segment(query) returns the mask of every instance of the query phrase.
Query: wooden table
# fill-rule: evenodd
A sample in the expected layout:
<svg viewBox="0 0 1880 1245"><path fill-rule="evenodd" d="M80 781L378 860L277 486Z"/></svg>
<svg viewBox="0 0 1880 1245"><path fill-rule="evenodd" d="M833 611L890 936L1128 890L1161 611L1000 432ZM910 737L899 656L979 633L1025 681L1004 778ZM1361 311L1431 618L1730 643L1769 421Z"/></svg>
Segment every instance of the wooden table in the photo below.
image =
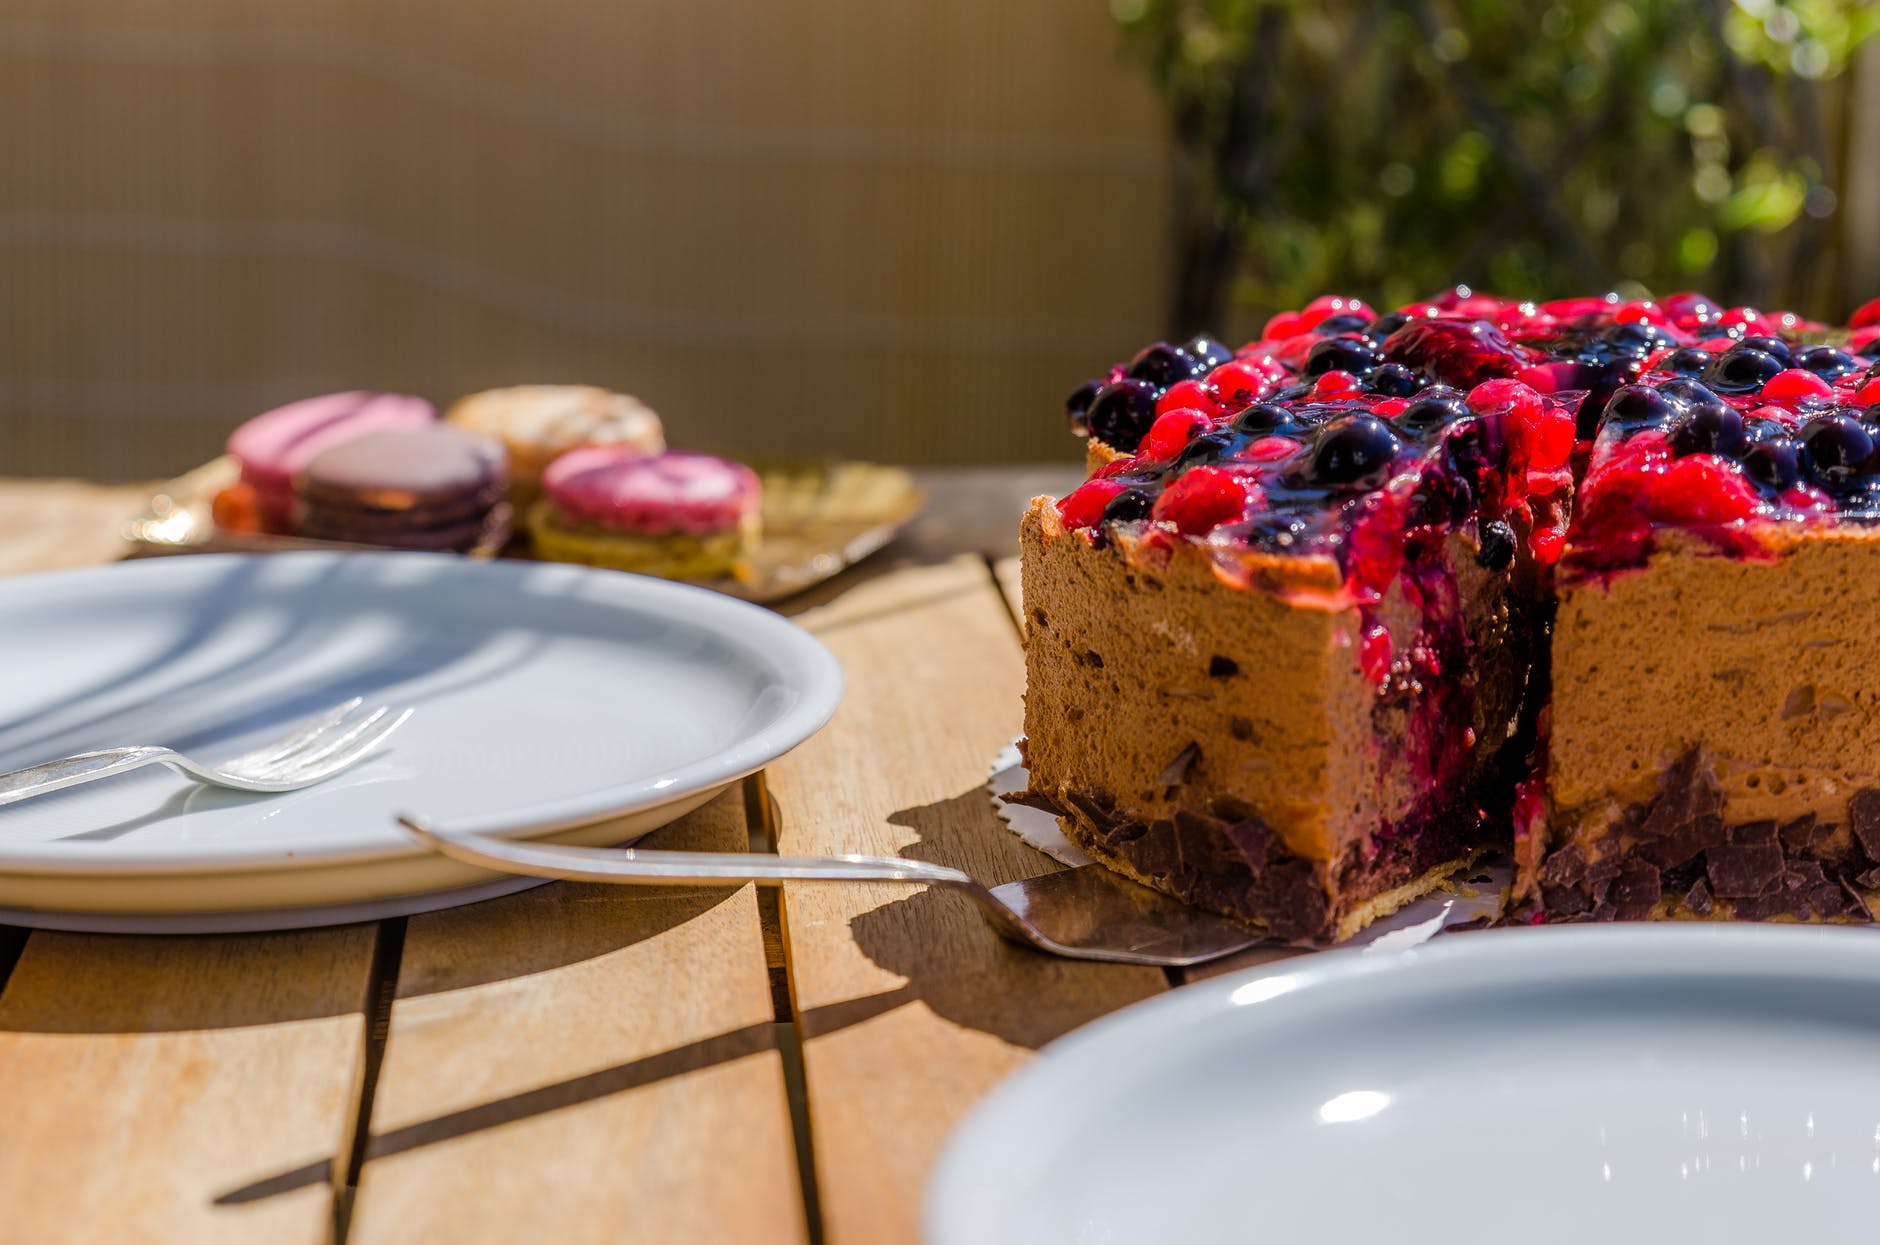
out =
<svg viewBox="0 0 1880 1245"><path fill-rule="evenodd" d="M0 1238L10 1241L220 1241L891 1242L914 1240L922 1187L943 1141L963 1113L1042 1044L1087 1021L1180 983L1179 974L1059 961L1004 943L955 895L884 886L648 890L554 884L470 907L367 925L271 935L137 938L0 930ZM663 848L900 854L947 863L994 884L1058 867L1002 830L984 794L989 759L1020 729L1023 682L1013 549L1024 498L1066 487L1071 470L928 472L929 511L894 547L785 609L833 650L847 672L847 698L826 730L762 774L646 841ZM115 527L150 490L0 482L0 573L103 562L121 554Z"/></svg>

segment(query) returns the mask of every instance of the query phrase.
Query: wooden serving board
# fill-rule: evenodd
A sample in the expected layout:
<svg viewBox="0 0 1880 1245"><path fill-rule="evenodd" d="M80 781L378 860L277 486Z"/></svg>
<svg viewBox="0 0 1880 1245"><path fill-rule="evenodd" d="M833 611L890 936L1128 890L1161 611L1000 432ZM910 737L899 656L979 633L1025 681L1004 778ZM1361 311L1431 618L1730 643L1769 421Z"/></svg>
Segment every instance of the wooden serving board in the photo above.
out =
<svg viewBox="0 0 1880 1245"><path fill-rule="evenodd" d="M753 462L763 484L763 536L754 555L750 578L697 581L698 585L757 603L776 602L824 581L884 546L919 512L924 500L911 475L903 469L856 462ZM232 532L216 526L211 513L214 495L237 480L239 470L233 460L223 456L172 481L151 497L144 513L126 524L124 534L137 554L224 552L263 553L297 550L338 550L374 548L313 539ZM507 556L526 556L526 549L513 544Z"/></svg>

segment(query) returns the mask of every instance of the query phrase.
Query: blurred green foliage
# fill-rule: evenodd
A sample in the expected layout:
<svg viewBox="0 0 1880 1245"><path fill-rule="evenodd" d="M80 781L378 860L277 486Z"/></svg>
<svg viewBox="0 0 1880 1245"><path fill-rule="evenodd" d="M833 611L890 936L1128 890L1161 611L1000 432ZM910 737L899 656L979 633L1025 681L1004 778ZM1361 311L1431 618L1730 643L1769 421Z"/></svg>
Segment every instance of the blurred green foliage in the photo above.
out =
<svg viewBox="0 0 1880 1245"><path fill-rule="evenodd" d="M1219 323L1230 304L1256 310L1298 306L1318 292L1348 291L1399 305L1461 281L1506 295L1546 297L1616 288L1631 294L1699 287L1729 301L1836 314L1865 291L1846 290L1836 258L1849 228L1838 192L1860 130L1844 72L1860 43L1880 29L1880 3L1839 0L1579 0L1511 4L1496 0L1111 0L1113 12L1172 108L1186 193L1173 329Z"/></svg>

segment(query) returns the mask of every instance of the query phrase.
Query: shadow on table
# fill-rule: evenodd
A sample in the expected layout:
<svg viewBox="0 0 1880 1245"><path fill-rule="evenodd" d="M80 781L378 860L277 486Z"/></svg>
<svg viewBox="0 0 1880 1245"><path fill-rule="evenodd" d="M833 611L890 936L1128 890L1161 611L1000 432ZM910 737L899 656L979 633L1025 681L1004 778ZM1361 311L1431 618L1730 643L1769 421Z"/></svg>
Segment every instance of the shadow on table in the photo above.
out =
<svg viewBox="0 0 1880 1245"><path fill-rule="evenodd" d="M650 1085L660 1081L777 1050L777 1023L760 1022L587 1074L443 1114L372 1136L365 1153L368 1160L385 1158ZM218 1195L213 1203L220 1206L247 1204L328 1182L335 1164L330 1155ZM805 1024L824 1033L859 1023L913 1001L911 987L816 1009L804 1017Z"/></svg>
<svg viewBox="0 0 1880 1245"><path fill-rule="evenodd" d="M916 1002L955 1022L1020 1045L1033 1048L1161 987L1161 974L1053 959L1009 944L992 932L968 900L942 892L920 892L865 913L850 924L859 946L877 963L908 980L899 988L806 1010L797 1017L803 1036L811 1038L840 1031ZM778 1025L764 1021L531 1090L452 1111L372 1136L367 1152L369 1158L386 1158L776 1049ZM959 867L993 884L1047 871L1056 865L1009 834L994 816L982 788L961 796L895 813L892 822L915 829L922 836L904 854ZM214 1199L217 1205L247 1204L326 1182L333 1160L322 1158L228 1191ZM526 958L503 966L506 973L531 971ZM417 983L424 989L455 988L454 980ZM491 904L519 904L535 891Z"/></svg>
<svg viewBox="0 0 1880 1245"><path fill-rule="evenodd" d="M1033 1049L1162 986L1162 975L1149 970L1062 960L1014 945L994 932L967 897L929 888L855 917L850 928L858 946L879 966L908 980L905 990L950 1021ZM959 796L894 813L889 822L918 831L921 839L903 850L901 855L958 868L990 886L1051 871L1060 866L1013 836L997 818L982 787ZM1130 974L1141 978L1141 989L1131 989ZM806 1017L806 1035L815 1035Z"/></svg>
<svg viewBox="0 0 1880 1245"><path fill-rule="evenodd" d="M457 908L388 922L279 933L188 936L127 936L45 932L3 930L17 946L0 945L0 962L20 955L0 1002L0 1032L85 1033L157 1033L259 1026L364 1013L379 981L397 971L398 997L407 998L528 976L602 956L670 931L715 907L737 892L734 888L633 888L551 883L522 892ZM397 965L399 946L408 923L422 922L474 952ZM645 838L645 847L726 849L736 844L699 841L701 825L688 817Z"/></svg>

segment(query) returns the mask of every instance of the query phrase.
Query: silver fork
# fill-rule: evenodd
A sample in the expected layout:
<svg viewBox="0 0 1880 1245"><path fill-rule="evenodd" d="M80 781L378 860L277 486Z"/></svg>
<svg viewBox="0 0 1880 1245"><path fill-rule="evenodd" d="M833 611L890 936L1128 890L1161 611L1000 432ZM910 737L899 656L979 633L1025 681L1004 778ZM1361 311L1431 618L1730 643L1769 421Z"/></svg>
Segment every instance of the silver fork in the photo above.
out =
<svg viewBox="0 0 1880 1245"><path fill-rule="evenodd" d="M920 860L863 856L783 857L764 854L651 851L520 842L430 828L406 815L398 820L416 838L447 857L492 870L561 880L650 885L780 884L784 882L908 883L951 888L972 898L993 928L1009 939L1067 958L1166 967L1199 964L1256 945L1283 945L1260 934L1135 883L1099 865L1082 866L988 888L962 871Z"/></svg>
<svg viewBox="0 0 1880 1245"><path fill-rule="evenodd" d="M131 746L84 753L0 775L0 807L161 762L205 783L250 792L285 792L321 783L356 764L408 719L414 710L379 706L365 711L362 698L355 697L322 713L288 735L214 767L162 746Z"/></svg>

